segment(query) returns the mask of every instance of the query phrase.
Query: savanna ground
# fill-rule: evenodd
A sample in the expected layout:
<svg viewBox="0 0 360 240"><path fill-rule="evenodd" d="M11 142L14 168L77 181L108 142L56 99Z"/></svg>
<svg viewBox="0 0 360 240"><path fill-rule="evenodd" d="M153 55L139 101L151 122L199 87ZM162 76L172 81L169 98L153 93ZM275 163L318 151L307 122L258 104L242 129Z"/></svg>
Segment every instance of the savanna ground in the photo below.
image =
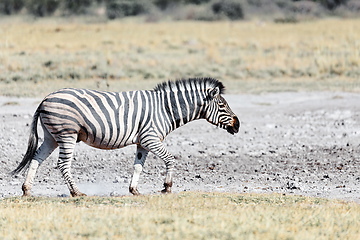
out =
<svg viewBox="0 0 360 240"><path fill-rule="evenodd" d="M101 238L234 239L239 238L298 239L359 238L359 177L360 75L360 20L329 19L295 24L277 24L265 22L220 22L208 23L182 22L144 23L138 19L100 23L83 23L61 20L44 20L28 23L13 18L0 21L0 145L2 169L0 173L0 238L40 238L80 238L84 239ZM202 121L191 123L171 133L165 141L167 147L177 160L173 191L169 196L158 195L163 180L164 168L162 161L150 154L139 184L139 190L146 195L141 197L126 196L133 163L135 148L131 147L113 151L96 150L80 143L76 150L72 171L82 191L94 197L69 199L67 190L56 166L56 152L40 168L33 188L34 198L19 199L23 175L14 177L7 175L20 161L26 149L29 123L38 103L50 92L63 87L77 87L116 91L135 89L152 89L156 83L171 79L205 76L220 78L227 88L226 99L242 121L241 133L233 136Z"/></svg>

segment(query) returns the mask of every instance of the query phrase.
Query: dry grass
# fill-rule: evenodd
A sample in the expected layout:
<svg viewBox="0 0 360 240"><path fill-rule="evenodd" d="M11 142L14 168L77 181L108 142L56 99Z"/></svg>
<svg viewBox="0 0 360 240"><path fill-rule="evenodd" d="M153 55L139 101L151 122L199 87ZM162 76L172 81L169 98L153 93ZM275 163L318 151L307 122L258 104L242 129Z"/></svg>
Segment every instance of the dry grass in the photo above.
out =
<svg viewBox="0 0 360 240"><path fill-rule="evenodd" d="M79 86L116 91L152 87L154 82L184 77L210 76L224 80L231 92L291 91L306 90L332 90L359 91L360 61L360 19L350 20L329 19L295 24L281 24L257 22L186 22L140 23L135 21L121 22L117 21L99 24L69 23L50 21L41 21L34 23L13 23L6 21L0 24L0 85L3 95L23 95L28 96L43 95L60 87L69 86Z"/></svg>
<svg viewBox="0 0 360 240"><path fill-rule="evenodd" d="M279 194L263 195L252 194L208 193L184 192L179 194L163 195L152 195L137 197L127 196L115 198L88 197L84 198L10 198L0 200L0 239L6 239L358 239L360 235L360 208L359 204L299 196L284 196Z"/></svg>

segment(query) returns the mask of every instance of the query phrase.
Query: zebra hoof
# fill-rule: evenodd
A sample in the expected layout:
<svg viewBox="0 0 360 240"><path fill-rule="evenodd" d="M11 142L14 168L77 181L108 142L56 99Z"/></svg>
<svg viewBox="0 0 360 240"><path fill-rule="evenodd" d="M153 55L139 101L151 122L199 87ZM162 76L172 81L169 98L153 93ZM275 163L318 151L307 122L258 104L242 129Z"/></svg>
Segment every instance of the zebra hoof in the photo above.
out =
<svg viewBox="0 0 360 240"><path fill-rule="evenodd" d="M31 194L30 193L26 193L24 192L22 196L23 197L31 197Z"/></svg>
<svg viewBox="0 0 360 240"><path fill-rule="evenodd" d="M161 193L166 194L172 193L171 192L171 188L164 188L161 192Z"/></svg>
<svg viewBox="0 0 360 240"><path fill-rule="evenodd" d="M86 194L79 192L76 193L76 192L72 193L71 192L71 197L75 197L88 196Z"/></svg>
<svg viewBox="0 0 360 240"><path fill-rule="evenodd" d="M129 188L129 192L134 195L141 195L139 191L138 191L136 187L135 188L130 186Z"/></svg>
<svg viewBox="0 0 360 240"><path fill-rule="evenodd" d="M22 197L27 197L31 196L30 191L30 189L24 184L23 183L22 188L23 193Z"/></svg>
<svg viewBox="0 0 360 240"><path fill-rule="evenodd" d="M168 182L165 182L164 184L164 188L161 192L164 194L166 194L171 193L172 181Z"/></svg>

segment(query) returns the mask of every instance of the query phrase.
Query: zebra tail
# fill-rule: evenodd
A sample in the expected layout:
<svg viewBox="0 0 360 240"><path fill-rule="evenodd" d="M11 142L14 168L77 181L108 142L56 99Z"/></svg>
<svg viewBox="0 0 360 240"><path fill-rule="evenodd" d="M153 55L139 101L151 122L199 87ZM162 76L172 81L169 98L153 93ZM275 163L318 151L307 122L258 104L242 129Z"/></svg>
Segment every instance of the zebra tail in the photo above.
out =
<svg viewBox="0 0 360 240"><path fill-rule="evenodd" d="M28 147L23 159L16 169L11 172L12 176L26 170L29 166L34 156L37 149L38 143L38 138L37 125L40 112L40 105L37 109L33 117L33 120L31 124L30 130L30 134L28 142Z"/></svg>

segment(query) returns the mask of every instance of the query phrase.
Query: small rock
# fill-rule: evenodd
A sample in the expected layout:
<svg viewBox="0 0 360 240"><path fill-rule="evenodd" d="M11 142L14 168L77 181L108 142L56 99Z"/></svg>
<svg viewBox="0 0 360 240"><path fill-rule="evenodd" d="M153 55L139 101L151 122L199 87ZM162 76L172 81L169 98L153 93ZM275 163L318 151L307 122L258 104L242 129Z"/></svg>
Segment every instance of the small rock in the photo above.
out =
<svg viewBox="0 0 360 240"><path fill-rule="evenodd" d="M187 141L183 141L182 143L181 141L181 145L186 146L184 145L189 146L194 146L194 142Z"/></svg>
<svg viewBox="0 0 360 240"><path fill-rule="evenodd" d="M343 166L342 164L338 166L337 167L338 170L342 170Z"/></svg>
<svg viewBox="0 0 360 240"><path fill-rule="evenodd" d="M120 183L124 182L124 179L122 177L116 176L114 181L112 182L115 183Z"/></svg>
<svg viewBox="0 0 360 240"><path fill-rule="evenodd" d="M286 188L290 190L296 190L296 189L300 190L300 188L299 183L292 181L290 181L286 183Z"/></svg>
<svg viewBox="0 0 360 240"><path fill-rule="evenodd" d="M211 164L208 168L211 170L214 170L215 168L215 164Z"/></svg>
<svg viewBox="0 0 360 240"><path fill-rule="evenodd" d="M112 197L120 195L115 191L111 192L110 195Z"/></svg>
<svg viewBox="0 0 360 240"><path fill-rule="evenodd" d="M18 181L13 181L8 184L12 186L18 185L22 184Z"/></svg>

